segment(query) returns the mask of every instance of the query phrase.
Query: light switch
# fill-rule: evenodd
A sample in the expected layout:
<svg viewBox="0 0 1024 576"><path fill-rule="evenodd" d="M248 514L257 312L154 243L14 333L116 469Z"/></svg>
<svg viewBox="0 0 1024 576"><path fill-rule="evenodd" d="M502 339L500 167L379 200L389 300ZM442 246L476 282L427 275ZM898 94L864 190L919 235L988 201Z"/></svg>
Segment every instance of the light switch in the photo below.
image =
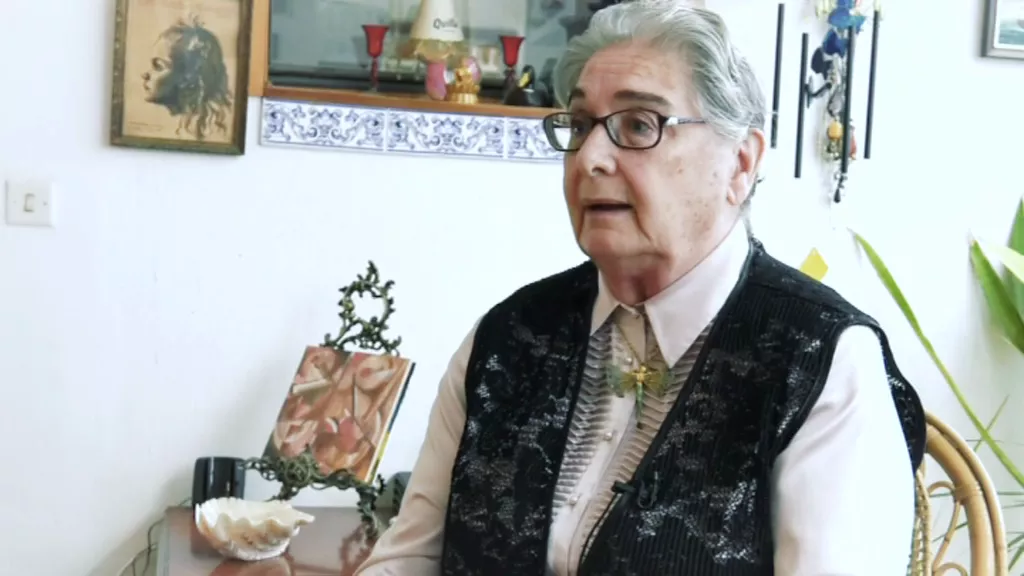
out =
<svg viewBox="0 0 1024 576"><path fill-rule="evenodd" d="M29 181L8 181L6 188L6 221L9 225L18 226L53 227L53 201L52 186L49 182Z"/></svg>

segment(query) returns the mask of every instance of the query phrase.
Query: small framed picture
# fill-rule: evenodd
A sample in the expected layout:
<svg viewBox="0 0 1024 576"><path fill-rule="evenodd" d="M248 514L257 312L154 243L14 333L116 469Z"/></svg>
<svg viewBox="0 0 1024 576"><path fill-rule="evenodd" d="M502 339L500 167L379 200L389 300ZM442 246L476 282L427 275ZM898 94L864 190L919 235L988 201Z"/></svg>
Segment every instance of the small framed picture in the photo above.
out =
<svg viewBox="0 0 1024 576"><path fill-rule="evenodd" d="M986 8L983 56L987 57L1020 59L1024 60L1024 0L986 0Z"/></svg>
<svg viewBox="0 0 1024 576"><path fill-rule="evenodd" d="M110 127L111 144L118 146L237 155L244 154L245 149L252 0L117 0Z"/></svg>

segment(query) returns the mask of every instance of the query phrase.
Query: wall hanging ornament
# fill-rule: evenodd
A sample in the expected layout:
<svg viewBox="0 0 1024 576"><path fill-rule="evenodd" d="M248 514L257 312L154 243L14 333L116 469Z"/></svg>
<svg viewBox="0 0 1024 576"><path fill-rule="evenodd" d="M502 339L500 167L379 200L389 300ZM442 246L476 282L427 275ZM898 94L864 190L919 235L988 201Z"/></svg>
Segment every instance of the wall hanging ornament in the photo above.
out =
<svg viewBox="0 0 1024 576"><path fill-rule="evenodd" d="M804 109L818 100L822 101L823 122L819 142L823 158L833 176L830 194L834 203L842 201L849 172L849 163L858 156L858 143L855 124L852 118L853 75L856 49L858 36L869 18L866 0L815 0L816 14L826 22L828 26L820 45L808 56L808 35L804 34L802 40L800 92L795 177L801 177L802 145L804 126ZM873 8L872 23L872 36L867 107L864 136L864 159L870 158L879 26L881 18L880 5L876 0ZM807 80L808 64L812 78Z"/></svg>

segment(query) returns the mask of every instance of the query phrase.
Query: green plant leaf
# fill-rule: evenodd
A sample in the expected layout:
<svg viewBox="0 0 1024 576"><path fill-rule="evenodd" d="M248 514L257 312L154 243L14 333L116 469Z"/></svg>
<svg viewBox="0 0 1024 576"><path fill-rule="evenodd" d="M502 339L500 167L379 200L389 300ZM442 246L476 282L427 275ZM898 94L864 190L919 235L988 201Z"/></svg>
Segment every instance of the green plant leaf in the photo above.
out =
<svg viewBox="0 0 1024 576"><path fill-rule="evenodd" d="M1018 561L1024 556L1024 534L1018 533L1010 539L1007 545L1008 552L1013 553L1009 560L1009 568L1013 569Z"/></svg>
<svg viewBox="0 0 1024 576"><path fill-rule="evenodd" d="M986 251L978 240L972 240L970 247L970 257L973 269L989 307L992 316L1000 326L1006 339L1024 355L1024 324L1011 296L1002 280L986 255ZM1024 275L1024 268L1020 271ZM1007 267L1012 272L1013 268ZM1012 253L1010 249L1005 250Z"/></svg>
<svg viewBox="0 0 1024 576"><path fill-rule="evenodd" d="M929 339L924 333L911 307L880 256L862 236L851 230L854 238L866 255L879 278L906 318L918 339L940 372L984 442L995 455L1001 464L1020 486L1024 488L1024 476L1003 449L993 438L984 424L973 410L959 386L938 355Z"/></svg>
<svg viewBox="0 0 1024 576"><path fill-rule="evenodd" d="M1007 404L1010 396L1006 396L1001 404L988 424L986 428L989 431L990 435L1003 410ZM977 440L973 448L973 451L977 452L979 448L983 445L983 440Z"/></svg>
<svg viewBox="0 0 1024 576"><path fill-rule="evenodd" d="M1008 245L1010 249L1019 254L1024 253L1024 198L1018 205L1018 209L1014 220ZM1024 280L1018 276L1010 273L1009 266L1004 276L1004 284L1012 296L1015 306L1019 313L1024 314Z"/></svg>
<svg viewBox="0 0 1024 576"><path fill-rule="evenodd" d="M1017 547L1009 561L1009 569L1013 569L1024 554L1024 545L1017 543ZM1008 546L1008 550L1013 550L1013 546Z"/></svg>
<svg viewBox="0 0 1024 576"><path fill-rule="evenodd" d="M1012 277L1020 281L1024 282L1024 255L1018 252L1011 247L985 243L976 240L987 254L995 257L998 262L1005 267L1007 273Z"/></svg>

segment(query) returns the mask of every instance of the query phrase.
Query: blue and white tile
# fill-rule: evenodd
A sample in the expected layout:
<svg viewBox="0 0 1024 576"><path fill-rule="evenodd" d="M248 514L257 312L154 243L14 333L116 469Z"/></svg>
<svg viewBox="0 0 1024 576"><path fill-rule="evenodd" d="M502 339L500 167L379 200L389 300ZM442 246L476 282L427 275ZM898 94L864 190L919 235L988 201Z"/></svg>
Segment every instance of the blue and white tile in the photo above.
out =
<svg viewBox="0 0 1024 576"><path fill-rule="evenodd" d="M263 144L285 144L333 148L384 151L386 120L386 110L336 105L264 100L261 139Z"/></svg>
<svg viewBox="0 0 1024 576"><path fill-rule="evenodd" d="M262 107L261 130L261 144L270 145L314 146L328 149L374 151L388 153L425 154L525 161L559 161L563 155L548 145L539 119L463 114L450 114L398 109L374 108L265 99Z"/></svg>
<svg viewBox="0 0 1024 576"><path fill-rule="evenodd" d="M501 158L503 154L505 130L505 118L500 117L418 112L392 109L388 111L388 129L386 151Z"/></svg>
<svg viewBox="0 0 1024 576"><path fill-rule="evenodd" d="M506 124L506 155L508 159L555 161L562 159L563 153L556 151L549 143L543 129L541 119L509 118Z"/></svg>

